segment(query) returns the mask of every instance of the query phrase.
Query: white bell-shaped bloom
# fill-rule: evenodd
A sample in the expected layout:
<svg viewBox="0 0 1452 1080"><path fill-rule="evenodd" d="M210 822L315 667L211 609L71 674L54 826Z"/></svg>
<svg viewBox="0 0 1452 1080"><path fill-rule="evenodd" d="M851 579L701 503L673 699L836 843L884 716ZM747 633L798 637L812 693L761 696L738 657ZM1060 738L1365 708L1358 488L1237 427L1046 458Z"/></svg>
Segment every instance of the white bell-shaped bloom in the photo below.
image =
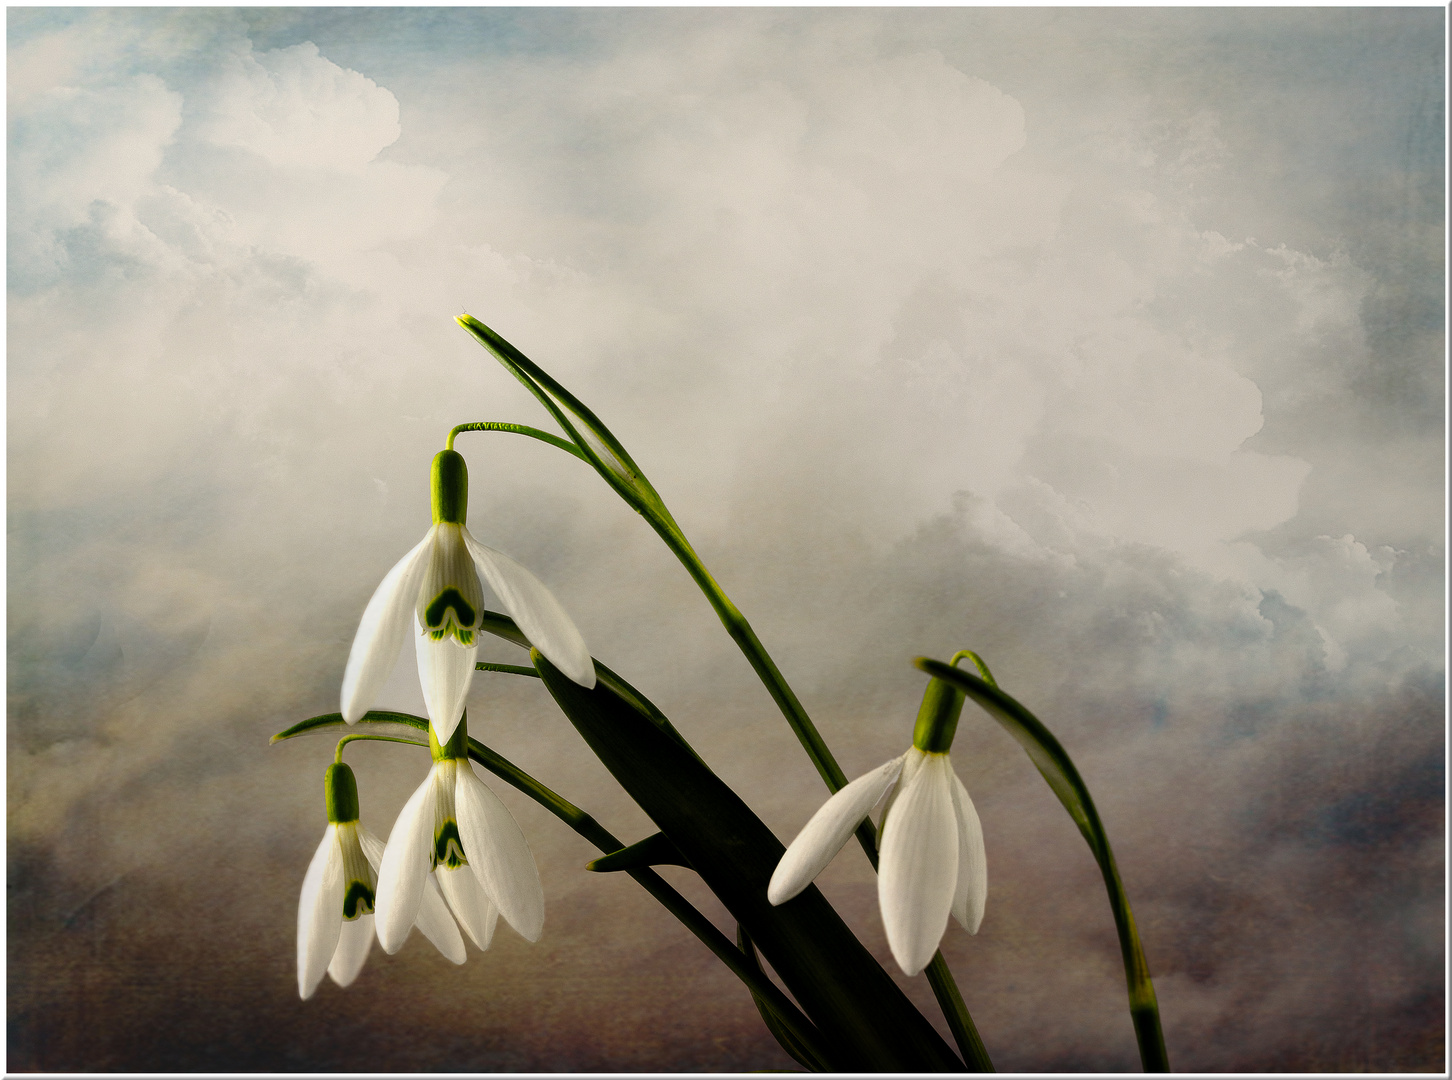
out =
<svg viewBox="0 0 1452 1080"><path fill-rule="evenodd" d="M410 628L415 631L420 680L429 716L442 740L448 741L459 720L474 673L478 633L484 609L482 578L532 645L573 681L589 689L595 685L594 664L580 633L557 600L539 580L513 559L476 541L462 520L467 502L467 477L460 456L448 449L435 458L435 523L421 542L388 572L366 607L347 662L341 692L341 712L346 722L355 724L369 709L387 680Z"/></svg>
<svg viewBox="0 0 1452 1080"><path fill-rule="evenodd" d="M976 933L983 918L987 889L986 863L981 823L968 793L954 773L947 753L926 752L913 746L907 753L856 779L834 794L813 816L785 852L768 885L768 900L775 906L790 900L810 884L847 842L862 821L881 804L885 811L879 834L879 904L890 949L904 973L915 976L932 960L951 915L971 933Z"/></svg>
<svg viewBox="0 0 1452 1080"><path fill-rule="evenodd" d="M544 898L536 864L521 830L503 803L474 772L468 758L446 757L436 760L428 776L406 803L395 823L379 869L376 909L377 935L387 953L395 952L402 944L428 892L436 883L454 916L480 949L488 948L499 914L527 940L537 941L543 928Z"/></svg>
<svg viewBox="0 0 1452 1080"><path fill-rule="evenodd" d="M299 902L297 952L299 994L304 1000L312 996L325 971L339 986L346 987L356 979L368 956L375 933L375 897L378 869L385 850L383 842L356 820L330 823L305 875ZM463 942L437 889L430 889L420 898L415 923L430 941L450 960L459 965L467 959Z"/></svg>

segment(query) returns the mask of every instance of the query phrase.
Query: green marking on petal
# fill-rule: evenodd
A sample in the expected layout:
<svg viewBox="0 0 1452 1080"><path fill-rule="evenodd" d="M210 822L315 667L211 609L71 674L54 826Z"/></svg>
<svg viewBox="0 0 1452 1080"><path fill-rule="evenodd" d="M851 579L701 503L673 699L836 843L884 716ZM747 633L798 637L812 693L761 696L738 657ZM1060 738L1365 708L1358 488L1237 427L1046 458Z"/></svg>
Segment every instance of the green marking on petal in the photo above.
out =
<svg viewBox="0 0 1452 1080"><path fill-rule="evenodd" d="M423 611L423 623L435 641L453 633L466 646L472 644L473 634L472 628L478 621L479 615L455 587L450 586L444 589ZM451 608L453 617L451 621L448 617Z"/></svg>
<svg viewBox="0 0 1452 1080"><path fill-rule="evenodd" d="M343 902L343 918L347 921L351 921L364 914L371 914L374 910L374 892L365 881L351 881Z"/></svg>
<svg viewBox="0 0 1452 1080"><path fill-rule="evenodd" d="M451 819L446 821L437 832L432 860L434 866L443 864L452 870L468 863L463 851L462 843L456 822Z"/></svg>

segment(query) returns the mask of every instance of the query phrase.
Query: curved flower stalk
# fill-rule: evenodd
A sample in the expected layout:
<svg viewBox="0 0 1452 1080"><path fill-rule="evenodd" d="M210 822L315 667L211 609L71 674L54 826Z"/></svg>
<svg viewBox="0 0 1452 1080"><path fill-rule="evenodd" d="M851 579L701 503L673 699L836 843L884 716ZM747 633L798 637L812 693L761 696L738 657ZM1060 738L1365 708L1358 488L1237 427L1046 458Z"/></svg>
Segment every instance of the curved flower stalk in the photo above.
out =
<svg viewBox="0 0 1452 1080"><path fill-rule="evenodd" d="M786 850L768 885L768 900L777 906L795 897L822 872L866 818L879 806L884 809L879 836L880 861L878 869L879 906L890 948L901 969L910 976L919 973L932 961L951 915L971 934L976 934L983 918L987 891L986 857L980 821L969 795L952 768L948 753L964 699L963 693L935 678L925 693L912 746L905 754L846 784L817 811Z"/></svg>
<svg viewBox="0 0 1452 1080"><path fill-rule="evenodd" d="M481 576L531 643L577 683L589 689L595 682L594 666L581 635L560 604L538 579L513 559L476 541L465 525L467 506L467 470L462 456L448 448L435 456L432 468L433 525L422 541L389 571L366 607L346 665L341 694L341 715L351 725L367 712L388 677L411 624L417 628L416 653L427 710L442 740L448 741L460 719L475 668L477 636L484 608Z"/></svg>
<svg viewBox="0 0 1452 1080"><path fill-rule="evenodd" d="M299 994L304 1001L313 995L325 971L341 987L348 987L359 975L370 951L375 931L374 905L378 870L386 846L359 821L356 782L350 767L337 762L324 774L329 824L305 875L299 901L297 953ZM436 888L421 899L415 923L429 940L450 960L461 965L466 957L463 941Z"/></svg>
<svg viewBox="0 0 1452 1080"><path fill-rule="evenodd" d="M430 743L435 765L399 813L379 867L376 906L377 935L386 952L393 953L401 947L429 889L436 885L459 924L480 949L488 949L499 915L528 941L538 941L543 928L544 900L537 868L524 836L506 807L473 771L469 761L466 725L461 719L448 741L441 746L431 725Z"/></svg>

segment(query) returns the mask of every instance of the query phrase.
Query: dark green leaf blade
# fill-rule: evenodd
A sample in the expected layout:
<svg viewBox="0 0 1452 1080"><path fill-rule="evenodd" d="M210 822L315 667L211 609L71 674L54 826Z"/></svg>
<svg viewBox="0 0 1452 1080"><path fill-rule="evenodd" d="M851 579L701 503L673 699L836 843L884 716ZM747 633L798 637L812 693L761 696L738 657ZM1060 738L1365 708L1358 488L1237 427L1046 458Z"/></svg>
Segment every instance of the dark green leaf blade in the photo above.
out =
<svg viewBox="0 0 1452 1080"><path fill-rule="evenodd" d="M1121 946L1132 1018L1144 1070L1148 1072L1169 1072L1169 1066L1155 993L1129 902L1117 869L1111 846L1089 791L1066 751L1050 731L1028 710L1008 694L980 678L942 662L927 658L916 658L916 667L963 690L1001 725L1021 745L1077 825L1102 871Z"/></svg>
<svg viewBox="0 0 1452 1080"><path fill-rule="evenodd" d="M671 840L663 833L657 832L636 843L607 854L588 863L586 869L593 872L615 872L659 865L676 865L689 868L690 864Z"/></svg>
<svg viewBox="0 0 1452 1080"><path fill-rule="evenodd" d="M837 1070L916 1072L963 1071L962 1062L841 920L814 885L780 907L769 905L765 888L785 848L735 793L689 752L602 681L591 691L576 685L534 651L532 658L547 688L595 754L659 828L666 833L761 950L833 1051Z"/></svg>
<svg viewBox="0 0 1452 1080"><path fill-rule="evenodd" d="M784 1026L761 996L753 993L753 1000L767 1028L783 1049L795 1060L811 1071L818 1072L830 1071L829 1066L817 1058L808 1047L795 1037L789 1029ZM755 947L745 927L738 923L737 943L752 968L765 979L765 973L760 965Z"/></svg>

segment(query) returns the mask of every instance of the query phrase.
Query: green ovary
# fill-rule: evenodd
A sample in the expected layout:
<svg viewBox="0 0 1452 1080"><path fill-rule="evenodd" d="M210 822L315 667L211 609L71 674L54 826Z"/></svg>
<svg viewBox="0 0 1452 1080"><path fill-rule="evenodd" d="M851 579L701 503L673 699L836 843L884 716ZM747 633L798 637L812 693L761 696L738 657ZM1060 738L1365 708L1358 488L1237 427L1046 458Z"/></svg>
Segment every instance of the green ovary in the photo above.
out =
<svg viewBox="0 0 1452 1080"><path fill-rule="evenodd" d="M437 832L431 861L434 867L442 864L451 869L467 864L456 822L452 820L446 820Z"/></svg>
<svg viewBox="0 0 1452 1080"><path fill-rule="evenodd" d="M345 896L343 904L343 916L345 920L351 921L364 914L371 914L374 910L374 890L365 882L356 880L351 882Z"/></svg>
<svg viewBox="0 0 1452 1080"><path fill-rule="evenodd" d="M457 589L450 586L442 591L423 611L423 621L428 633L436 641L453 634L464 647L473 646L475 632L472 628L478 620L478 614Z"/></svg>

